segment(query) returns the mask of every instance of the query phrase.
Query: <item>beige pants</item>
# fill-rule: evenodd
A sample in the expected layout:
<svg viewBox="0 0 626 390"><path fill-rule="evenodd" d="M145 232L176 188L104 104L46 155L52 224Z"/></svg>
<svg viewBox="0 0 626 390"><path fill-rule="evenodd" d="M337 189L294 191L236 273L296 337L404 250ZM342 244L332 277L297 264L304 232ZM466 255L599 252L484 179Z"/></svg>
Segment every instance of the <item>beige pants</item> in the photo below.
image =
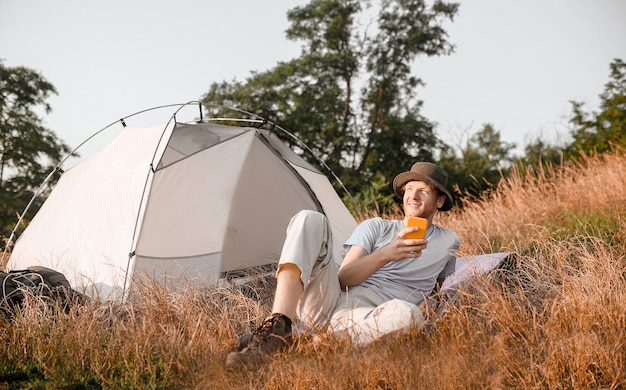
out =
<svg viewBox="0 0 626 390"><path fill-rule="evenodd" d="M341 289L337 275L338 268L332 254L332 239L328 220L323 214L305 209L293 217L287 229L287 235L278 265L289 263L296 265L301 271L301 279L305 290L299 301L297 309L298 317L310 327L317 328L327 327L330 332L340 337L349 336L356 345L364 345L385 335L396 332L405 332L412 327L421 327L424 323L423 314L417 306L404 300L394 299L386 302L370 289L360 286L356 286L345 290Z"/></svg>

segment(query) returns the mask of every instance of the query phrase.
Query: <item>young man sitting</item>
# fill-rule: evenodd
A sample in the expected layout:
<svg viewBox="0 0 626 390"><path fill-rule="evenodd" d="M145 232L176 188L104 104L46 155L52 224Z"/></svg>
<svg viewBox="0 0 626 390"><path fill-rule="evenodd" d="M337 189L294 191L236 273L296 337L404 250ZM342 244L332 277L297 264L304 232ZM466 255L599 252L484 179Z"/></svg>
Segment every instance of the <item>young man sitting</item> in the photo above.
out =
<svg viewBox="0 0 626 390"><path fill-rule="evenodd" d="M389 333L406 331L412 327L421 327L424 323L423 311L418 307L455 268L455 254L461 242L455 232L431 223L437 211L449 211L453 205L452 196L446 188L448 174L434 163L418 162L409 171L398 174L393 181L393 190L403 200L404 220L386 220L378 217L365 220L355 230L343 246L347 251L338 269L332 254L332 238L328 218L319 212L304 210L295 215L290 222L276 273L277 284L271 313L253 333L242 350L228 354L226 361L227 368L254 368L290 343L292 321L298 318L311 328L320 329L325 327L338 337L349 337L355 345L364 345ZM424 239L407 239L406 235L419 229L405 226L410 216L428 219L428 225Z"/></svg>

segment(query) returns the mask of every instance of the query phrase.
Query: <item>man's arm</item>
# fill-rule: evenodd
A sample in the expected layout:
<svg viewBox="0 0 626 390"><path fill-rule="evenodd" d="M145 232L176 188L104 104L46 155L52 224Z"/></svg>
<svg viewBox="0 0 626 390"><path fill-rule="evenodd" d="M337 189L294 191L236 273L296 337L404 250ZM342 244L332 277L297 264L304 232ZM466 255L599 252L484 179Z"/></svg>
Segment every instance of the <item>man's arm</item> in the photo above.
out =
<svg viewBox="0 0 626 390"><path fill-rule="evenodd" d="M379 250L369 255L363 247L353 245L346 254L338 272L339 281L342 288L358 285L381 267L388 262L383 250Z"/></svg>
<svg viewBox="0 0 626 390"><path fill-rule="evenodd" d="M396 261L408 258L415 258L420 256L422 250L426 248L428 242L424 239L412 239L408 240L404 239L404 235L408 232L416 230L415 228L408 228L401 231L396 238L389 244L370 254L363 248L353 244L344 258L338 272L339 281L342 288L359 285L361 283L380 268L390 261Z"/></svg>

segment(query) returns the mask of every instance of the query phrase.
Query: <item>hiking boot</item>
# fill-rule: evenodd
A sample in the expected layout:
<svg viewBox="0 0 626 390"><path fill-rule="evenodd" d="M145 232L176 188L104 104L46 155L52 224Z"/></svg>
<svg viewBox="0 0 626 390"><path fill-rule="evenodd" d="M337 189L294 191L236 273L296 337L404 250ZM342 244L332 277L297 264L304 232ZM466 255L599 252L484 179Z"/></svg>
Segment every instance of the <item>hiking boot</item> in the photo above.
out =
<svg viewBox="0 0 626 390"><path fill-rule="evenodd" d="M252 338L252 333L246 333L237 337L236 341L236 345L237 351L241 351L248 346Z"/></svg>
<svg viewBox="0 0 626 390"><path fill-rule="evenodd" d="M287 317L281 314L276 313L266 318L256 330L252 334L247 345L237 352L233 352L228 355L226 361L226 368L231 369L243 368L252 369L266 362L270 356L287 347L291 342L292 337L291 326L291 320ZM242 345L238 339L238 348Z"/></svg>

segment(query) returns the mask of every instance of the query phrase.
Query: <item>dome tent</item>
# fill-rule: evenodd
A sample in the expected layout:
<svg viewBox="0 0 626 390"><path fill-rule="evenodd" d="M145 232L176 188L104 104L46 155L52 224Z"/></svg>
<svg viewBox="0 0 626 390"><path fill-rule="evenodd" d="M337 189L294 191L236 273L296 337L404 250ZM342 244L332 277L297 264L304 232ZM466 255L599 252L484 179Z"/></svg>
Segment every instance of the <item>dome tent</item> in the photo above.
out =
<svg viewBox="0 0 626 390"><path fill-rule="evenodd" d="M126 297L133 280L146 277L169 286L215 284L233 274L269 266L277 262L290 218L301 209L317 210L327 215L331 223L336 259L342 259L341 246L357 224L325 175L294 152L271 130L262 129L258 124L270 124L274 129L285 130L254 115L253 120L225 126L215 118L186 123L176 122L176 116L182 108L193 106L204 107L198 102L179 104L165 125L146 127L125 126L131 115L118 122L123 127L115 138L91 156L64 172L48 198L16 242L6 269L21 269L34 265L47 267L63 273L74 289L102 299Z"/></svg>

